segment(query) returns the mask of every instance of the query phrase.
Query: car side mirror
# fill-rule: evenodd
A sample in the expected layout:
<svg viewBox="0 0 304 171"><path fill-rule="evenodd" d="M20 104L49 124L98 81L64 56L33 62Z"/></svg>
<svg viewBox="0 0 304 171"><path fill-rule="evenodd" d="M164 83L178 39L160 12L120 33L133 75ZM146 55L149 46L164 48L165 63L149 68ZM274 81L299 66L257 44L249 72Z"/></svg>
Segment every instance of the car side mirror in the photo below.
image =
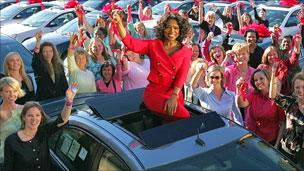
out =
<svg viewBox="0 0 304 171"><path fill-rule="evenodd" d="M52 23L49 23L47 27L54 27L59 26L54 22L50 22Z"/></svg>
<svg viewBox="0 0 304 171"><path fill-rule="evenodd" d="M14 19L21 19L22 17L23 16L19 14L15 16Z"/></svg>

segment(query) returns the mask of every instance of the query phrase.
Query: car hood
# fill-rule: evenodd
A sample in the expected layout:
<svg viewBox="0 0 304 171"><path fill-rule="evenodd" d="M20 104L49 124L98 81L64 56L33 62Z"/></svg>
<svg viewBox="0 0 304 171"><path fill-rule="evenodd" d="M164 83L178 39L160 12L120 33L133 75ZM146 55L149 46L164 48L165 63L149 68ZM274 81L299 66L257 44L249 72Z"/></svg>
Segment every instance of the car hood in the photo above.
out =
<svg viewBox="0 0 304 171"><path fill-rule="evenodd" d="M42 36L42 40L41 41L43 42L48 41L46 42L51 42L55 45L57 45L67 41L69 41L69 34L67 33L59 33L55 31L56 32L48 33ZM34 37L32 38L31 38L27 40L22 43L27 49L32 51L35 47L36 42L36 38Z"/></svg>
<svg viewBox="0 0 304 171"><path fill-rule="evenodd" d="M1 28L1 32L2 32L8 35L18 34L21 33L34 30L38 28L34 27L26 26L22 24L8 24L10 25L6 25Z"/></svg>

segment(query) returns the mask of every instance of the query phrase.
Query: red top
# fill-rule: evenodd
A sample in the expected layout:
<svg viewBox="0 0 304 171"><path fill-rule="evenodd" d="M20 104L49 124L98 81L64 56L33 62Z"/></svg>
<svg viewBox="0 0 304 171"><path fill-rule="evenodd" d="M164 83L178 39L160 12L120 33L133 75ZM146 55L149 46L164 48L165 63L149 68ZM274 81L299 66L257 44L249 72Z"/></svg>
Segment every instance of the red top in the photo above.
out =
<svg viewBox="0 0 304 171"><path fill-rule="evenodd" d="M284 122L285 120L285 115L283 110L279 107L269 98L258 93L254 92L250 92L246 97L250 103L248 107L246 107L245 122L245 127L252 131L264 139L269 142L272 141L276 140L278 133L280 125L280 122Z"/></svg>
<svg viewBox="0 0 304 171"><path fill-rule="evenodd" d="M126 47L136 53L143 54L147 54L150 59L150 72L147 79L151 82L157 84L164 86L167 88L175 88L174 87L182 88L187 76L188 71L190 67L192 52L193 51L186 46L181 46L183 47L171 55L168 55L164 48L163 42L159 39L147 40L142 40L134 38L127 34L123 41Z"/></svg>

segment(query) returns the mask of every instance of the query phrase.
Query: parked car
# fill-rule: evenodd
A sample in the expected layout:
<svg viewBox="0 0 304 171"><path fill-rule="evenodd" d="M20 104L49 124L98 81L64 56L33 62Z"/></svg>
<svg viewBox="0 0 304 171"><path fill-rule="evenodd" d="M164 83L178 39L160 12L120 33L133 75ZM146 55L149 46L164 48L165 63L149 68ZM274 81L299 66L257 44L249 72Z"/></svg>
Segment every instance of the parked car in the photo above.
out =
<svg viewBox="0 0 304 171"><path fill-rule="evenodd" d="M268 3L258 5L257 9L264 8L266 11L266 18L269 22L269 30L273 32L273 27L276 23L277 24L279 25L282 31L282 35L292 35L296 34L299 30L299 21L297 17L297 14L301 8L301 6L300 5L296 5L292 7L283 6L278 3L274 2L266 2ZM250 13L253 15L253 12Z"/></svg>
<svg viewBox="0 0 304 171"><path fill-rule="evenodd" d="M44 41L52 42L57 48L62 59L63 59L67 56L67 52L69 44L69 34L73 32L74 33L78 33L78 18L76 18L71 21L65 24L53 32L47 33L42 36L42 38L41 42L46 42ZM101 16L104 15L101 11L99 12L94 12L86 14L86 16L87 20L90 25L94 25L96 20L97 16ZM31 51L35 48L36 40L36 39L37 38L33 37L21 43L29 50Z"/></svg>
<svg viewBox="0 0 304 171"><path fill-rule="evenodd" d="M16 3L16 1L14 0L2 0L4 1L1 0L0 3L0 10L1 10L6 7Z"/></svg>
<svg viewBox="0 0 304 171"><path fill-rule="evenodd" d="M74 9L67 9L63 10L55 8L49 8L51 9L46 9L38 13L33 15L19 24L12 24L4 26L1 30L4 33L9 35L17 40L17 41L22 42L26 40L35 36L36 32L41 31L45 34L53 31L60 27L66 23L77 17L74 11Z"/></svg>
<svg viewBox="0 0 304 171"><path fill-rule="evenodd" d="M4 70L3 67L4 60L6 56L9 52L18 52L23 60L25 68L26 73L30 75L32 79L35 90L36 90L36 83L32 67L31 66L32 58L33 56L29 50L25 48L22 44L18 42L14 39L6 35L1 33L0 40L0 61L1 65L0 66L0 71L2 74Z"/></svg>
<svg viewBox="0 0 304 171"><path fill-rule="evenodd" d="M109 0L89 0L85 2L84 1L83 6L87 8L91 8L99 11L102 9L105 4L109 2Z"/></svg>
<svg viewBox="0 0 304 171"><path fill-rule="evenodd" d="M76 97L74 101L73 110L72 114L69 120L68 126L51 136L49 140L51 158L53 165L53 170L266 170L297 170L296 166L284 156L270 145L251 132L236 124L230 125L226 124L227 120L214 112L210 112L190 103L185 104L191 115L190 119L182 120L169 123L163 123L161 118L157 117L154 113L143 107L143 89L137 89L135 90L113 94L100 94L96 97L92 95L81 97ZM65 99L61 99L47 103L43 103L43 107L47 114L53 119L60 115Z"/></svg>
<svg viewBox="0 0 304 171"><path fill-rule="evenodd" d="M40 11L41 11L41 6L39 3L29 4L26 2L21 2L9 6L3 9L1 9L0 22L1 27L5 26L6 25L16 23L20 23L27 18ZM47 8L54 6L54 3L44 2L43 1L43 5Z"/></svg>
<svg viewBox="0 0 304 171"><path fill-rule="evenodd" d="M139 2L138 0L120 0L115 3L115 4L122 8L126 10L127 9L127 5L131 4L129 5L131 5L132 12L138 12ZM154 0L150 1L153 3L151 4L149 4L147 0L144 0L143 3L143 7L148 6L148 5L153 6L161 2L163 0Z"/></svg>

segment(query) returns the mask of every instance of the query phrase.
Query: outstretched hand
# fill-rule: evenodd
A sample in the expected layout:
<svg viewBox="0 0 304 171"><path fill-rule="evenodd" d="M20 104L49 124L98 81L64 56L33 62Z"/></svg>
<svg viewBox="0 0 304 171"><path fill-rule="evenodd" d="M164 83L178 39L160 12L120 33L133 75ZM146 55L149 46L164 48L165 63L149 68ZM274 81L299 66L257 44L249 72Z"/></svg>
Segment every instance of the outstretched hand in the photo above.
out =
<svg viewBox="0 0 304 171"><path fill-rule="evenodd" d="M112 23L113 21L116 25L121 24L122 24L122 20L119 14L118 15L118 11L114 11L112 15Z"/></svg>
<svg viewBox="0 0 304 171"><path fill-rule="evenodd" d="M78 84L75 82L74 81L66 91L66 99L68 102L72 102L74 98L77 93L77 92L79 89Z"/></svg>
<svg viewBox="0 0 304 171"><path fill-rule="evenodd" d="M42 37L42 33L43 32L40 31L36 32L35 36L36 40L36 41L40 41Z"/></svg>

